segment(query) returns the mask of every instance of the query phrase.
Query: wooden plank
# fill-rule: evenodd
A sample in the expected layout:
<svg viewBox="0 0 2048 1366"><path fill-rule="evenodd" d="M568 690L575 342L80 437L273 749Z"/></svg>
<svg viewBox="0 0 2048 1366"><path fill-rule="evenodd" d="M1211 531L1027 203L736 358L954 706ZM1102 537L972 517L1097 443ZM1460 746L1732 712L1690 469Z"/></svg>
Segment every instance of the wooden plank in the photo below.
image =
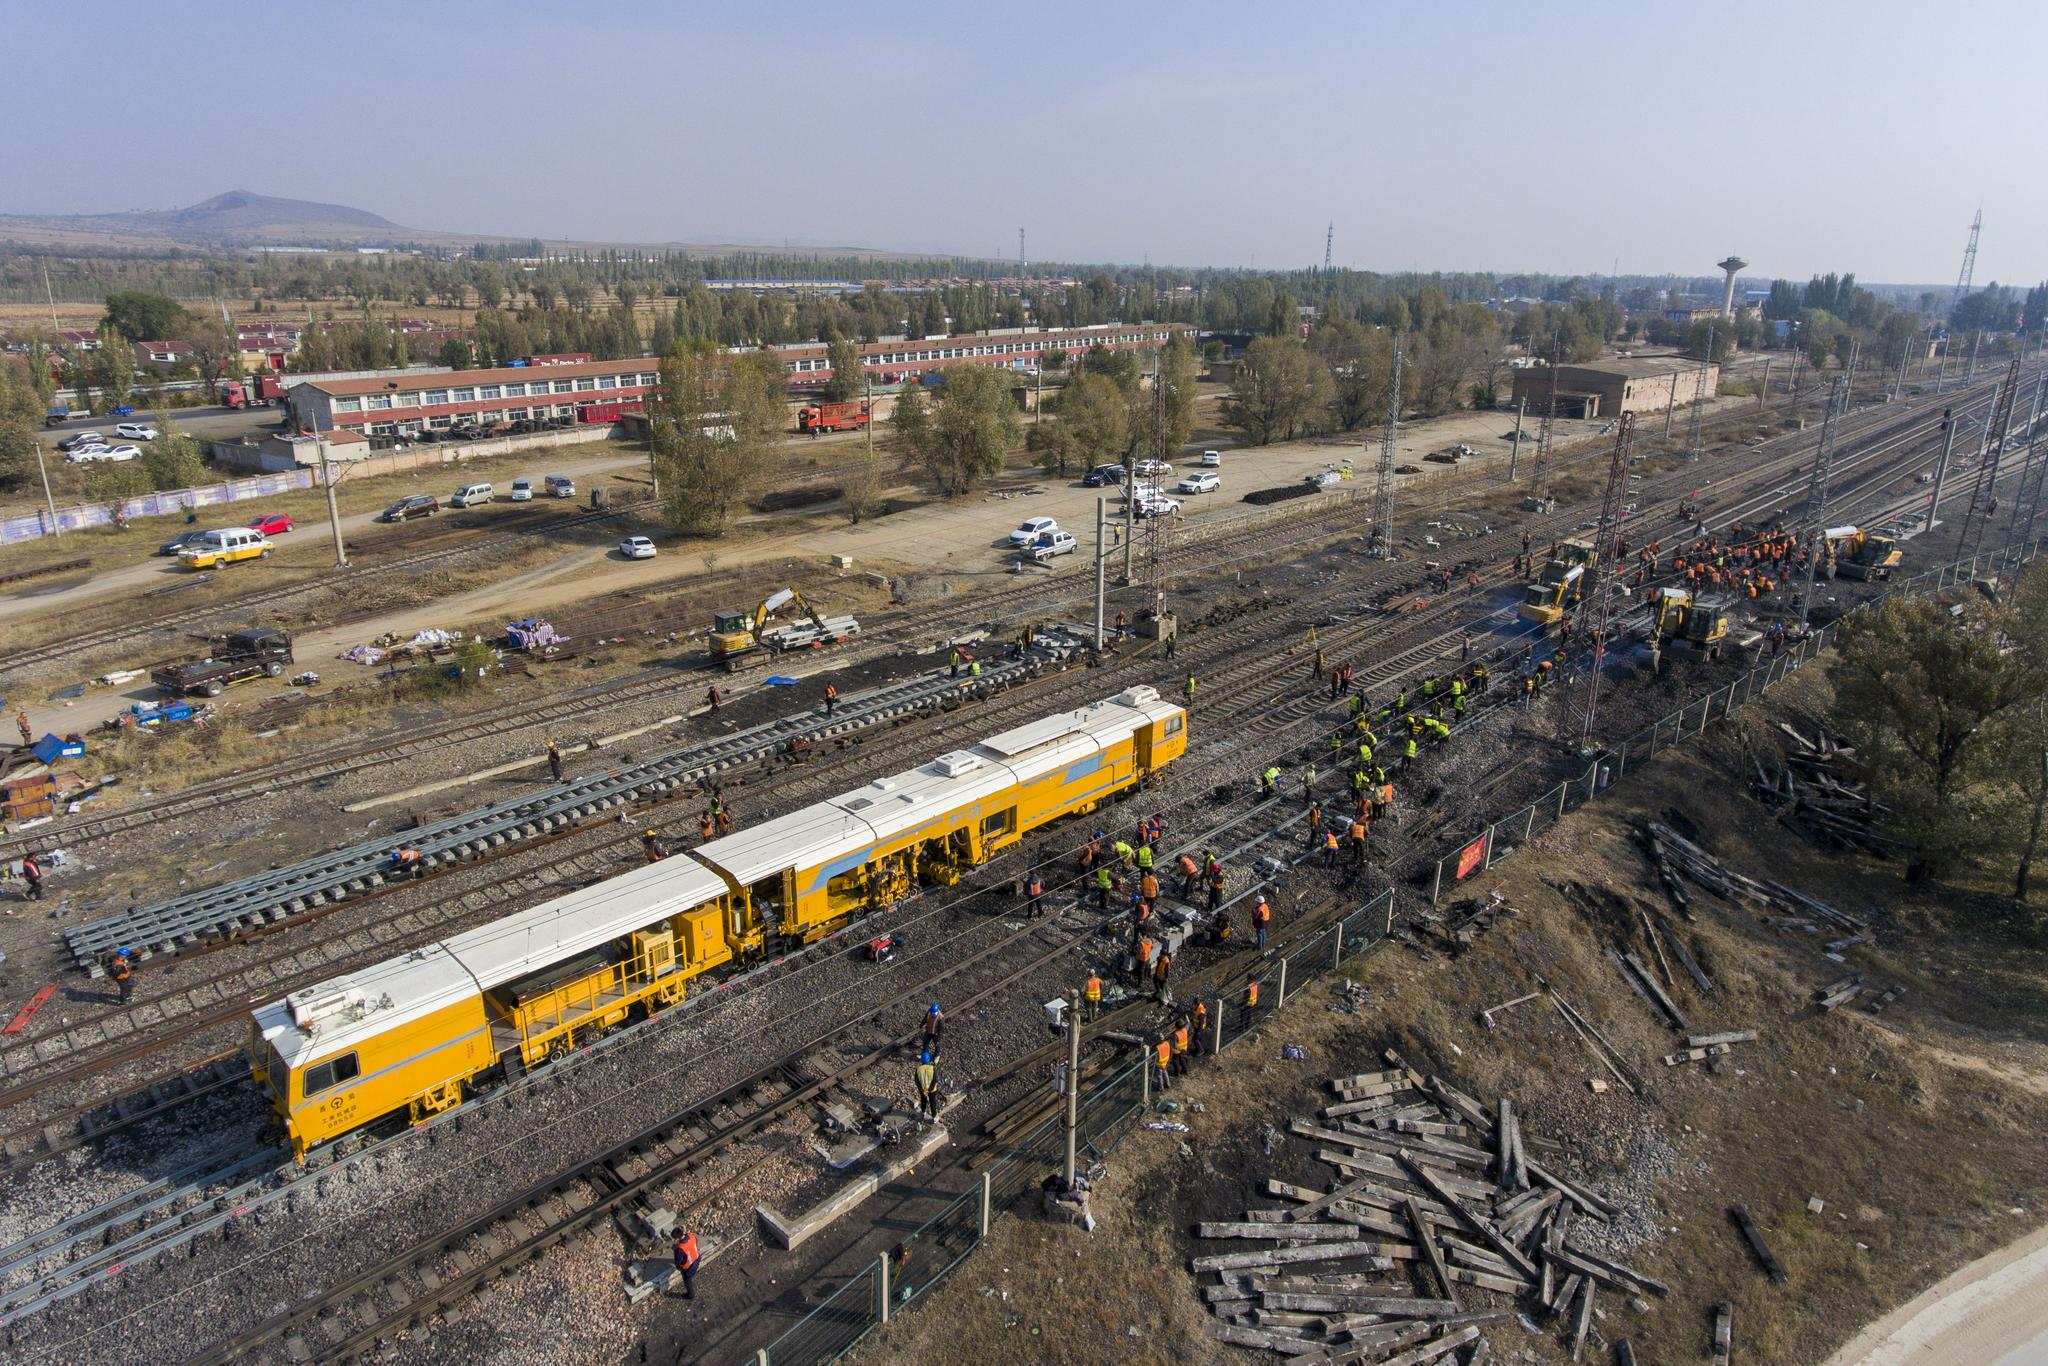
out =
<svg viewBox="0 0 2048 1366"><path fill-rule="evenodd" d="M1517 1276L1516 1270L1494 1253L1467 1245L1449 1246L1449 1257L1458 1265L1474 1270L1512 1278Z"/></svg>
<svg viewBox="0 0 2048 1366"><path fill-rule="evenodd" d="M1675 987L1676 983L1661 943L1656 933L1647 910L1637 905L1636 910L1654 959L1666 987Z"/></svg>
<svg viewBox="0 0 2048 1366"><path fill-rule="evenodd" d="M1350 1260L1366 1255L1365 1245L1355 1241L1331 1241L1238 1253L1219 1254L1191 1259L1189 1269L1196 1272L1242 1270L1267 1266L1319 1261ZM1347 1229L1355 1240L1357 1230Z"/></svg>
<svg viewBox="0 0 2048 1366"><path fill-rule="evenodd" d="M1531 1176L1536 1180L1560 1192L1582 1210L1604 1221L1612 1222L1618 1212L1613 1206L1564 1180L1545 1167L1533 1161L1528 1164Z"/></svg>
<svg viewBox="0 0 2048 1366"><path fill-rule="evenodd" d="M1316 1152L1317 1159L1340 1168L1368 1172L1381 1177L1408 1181L1407 1171L1394 1158L1360 1150L1347 1154L1324 1147ZM1440 1179L1447 1189L1460 1192L1473 1199L1484 1200L1491 1194L1491 1188L1478 1185L1444 1173Z"/></svg>
<svg viewBox="0 0 2048 1366"><path fill-rule="evenodd" d="M1689 1035L1684 1042L1688 1048L1702 1048L1751 1042L1758 1038L1758 1032L1754 1030L1744 1030L1702 1035Z"/></svg>
<svg viewBox="0 0 2048 1366"><path fill-rule="evenodd" d="M1195 1236L1202 1239L1261 1239L1303 1242L1310 1241L1333 1241L1358 1238L1358 1229L1353 1225L1321 1222L1313 1223L1210 1222L1196 1225Z"/></svg>
<svg viewBox="0 0 2048 1366"><path fill-rule="evenodd" d="M1635 953L1629 952L1623 955L1624 960L1639 979L1657 1006L1669 1019L1675 1028L1683 1031L1692 1028L1686 1016L1675 1002L1657 981L1649 969Z"/></svg>
<svg viewBox="0 0 2048 1366"><path fill-rule="evenodd" d="M1571 1357L1575 1362L1580 1360L1593 1315L1597 1286L1589 1279L1582 1289L1572 1338Z"/></svg>
<svg viewBox="0 0 2048 1366"><path fill-rule="evenodd" d="M1513 1295L1524 1294L1529 1288L1529 1282L1458 1267L1450 1267L1447 1274L1456 1281Z"/></svg>
<svg viewBox="0 0 2048 1366"><path fill-rule="evenodd" d="M1627 1339L1621 1339L1614 1344L1615 1366L1637 1366L1636 1356L1631 1341Z"/></svg>
<svg viewBox="0 0 2048 1366"><path fill-rule="evenodd" d="M0 1031L0 1034L11 1035L21 1033L58 989L55 985L46 985L38 989Z"/></svg>
<svg viewBox="0 0 2048 1366"><path fill-rule="evenodd" d="M1757 1258L1772 1281L1782 1283L1788 1279L1786 1271L1766 1242L1760 1230L1744 1204L1729 1206L1728 1214L1736 1223Z"/></svg>
<svg viewBox="0 0 2048 1366"><path fill-rule="evenodd" d="M1359 1074L1347 1077L1330 1079L1329 1086L1333 1092L1362 1089L1367 1087L1399 1081L1405 1084L1406 1069L1393 1069Z"/></svg>
<svg viewBox="0 0 2048 1366"><path fill-rule="evenodd" d="M1721 1301L1716 1308L1713 1342L1713 1358L1718 1363L1729 1363L1732 1355L1732 1302Z"/></svg>
<svg viewBox="0 0 2048 1366"><path fill-rule="evenodd" d="M1275 1309L1325 1313L1378 1315L1383 1317L1437 1319L1461 1311L1454 1301L1394 1296L1382 1294L1346 1294L1299 1291L1279 1292L1268 1290L1261 1302Z"/></svg>
<svg viewBox="0 0 2048 1366"><path fill-rule="evenodd" d="M1546 1250L1544 1255L1553 1258L1568 1269L1590 1274L1625 1292L1638 1288L1662 1297L1669 1297L1671 1288L1661 1281L1600 1256L1567 1245L1554 1251Z"/></svg>
<svg viewBox="0 0 2048 1366"><path fill-rule="evenodd" d="M1455 1288L1448 1275L1444 1259L1432 1234L1423 1210L1417 1202L1412 1199L1406 1202L1406 1211L1415 1236L1444 1292L1444 1296L1454 1310L1459 1307Z"/></svg>
<svg viewBox="0 0 2048 1366"><path fill-rule="evenodd" d="M1438 1331L1436 1325L1426 1322L1377 1326L1357 1331L1352 1341L1329 1349L1329 1354L1316 1360L1316 1366L1352 1366L1356 1363L1379 1362L1383 1365L1387 1354L1418 1343Z"/></svg>
<svg viewBox="0 0 2048 1366"><path fill-rule="evenodd" d="M1537 1279L1537 1267L1509 1240L1502 1236L1490 1222L1480 1216L1454 1194L1450 1187L1433 1172L1404 1155L1401 1161L1436 1198L1448 1207L1490 1247L1530 1280Z"/></svg>
<svg viewBox="0 0 2048 1366"><path fill-rule="evenodd" d="M1290 1222L1305 1220L1362 1191L1369 1183L1369 1178L1360 1178L1352 1182L1340 1185L1333 1191L1289 1212L1287 1216Z"/></svg>
<svg viewBox="0 0 2048 1366"><path fill-rule="evenodd" d="M1440 1078L1432 1076L1428 1080L1428 1091L1482 1133L1490 1134L1493 1127L1493 1120L1484 1107L1471 1097L1451 1086Z"/></svg>
<svg viewBox="0 0 2048 1366"><path fill-rule="evenodd" d="M1287 1337L1271 1332L1228 1324L1212 1320L1204 1324L1209 1337L1229 1344L1273 1351L1291 1356L1305 1356L1319 1354L1327 1349L1322 1343Z"/></svg>
<svg viewBox="0 0 2048 1366"><path fill-rule="evenodd" d="M1556 1292L1553 1298L1545 1302L1544 1307L1554 1315L1561 1315L1574 1299L1587 1279L1584 1273L1572 1272L1563 1282Z"/></svg>
<svg viewBox="0 0 2048 1366"><path fill-rule="evenodd" d="M1660 918L1659 927L1663 937L1702 993L1710 993L1713 989L1712 983L1675 930Z"/></svg>
<svg viewBox="0 0 2048 1366"><path fill-rule="evenodd" d="M1436 1360L1479 1337L1480 1331L1475 1325L1442 1334L1409 1351L1386 1360L1381 1366L1420 1366L1424 1363Z"/></svg>

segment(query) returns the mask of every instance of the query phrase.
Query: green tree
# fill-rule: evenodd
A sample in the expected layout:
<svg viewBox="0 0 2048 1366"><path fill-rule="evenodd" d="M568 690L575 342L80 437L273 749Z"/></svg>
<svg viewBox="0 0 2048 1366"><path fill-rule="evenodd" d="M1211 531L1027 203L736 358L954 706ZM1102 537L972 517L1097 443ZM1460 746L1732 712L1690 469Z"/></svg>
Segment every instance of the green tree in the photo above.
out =
<svg viewBox="0 0 2048 1366"><path fill-rule="evenodd" d="M1035 424L1029 429L1027 445L1048 475L1065 476L1075 467L1083 469L1120 459L1130 448L1130 405L1113 380L1099 373L1080 373L1062 389L1051 420Z"/></svg>
<svg viewBox="0 0 2048 1366"><path fill-rule="evenodd" d="M676 529L695 534L719 534L754 492L773 478L786 413L785 378L781 363L772 352L721 352L703 343L679 346L661 361L662 385L652 424L653 457L663 485L665 517Z"/></svg>
<svg viewBox="0 0 2048 1366"><path fill-rule="evenodd" d="M1997 621L1982 613L1957 616L1930 598L1896 596L1844 620L1830 677L1834 687L1833 725L1855 748L1870 777L1874 795L1893 809L1892 830L1907 848L1907 881L1924 884L1983 852L1997 839L1986 784L1996 765L1993 719L2037 688L2028 670L2004 666Z"/></svg>
<svg viewBox="0 0 2048 1366"><path fill-rule="evenodd" d="M1385 410L1391 358L1391 340L1385 332L1367 328L1350 319L1338 319L1317 328L1310 339L1310 349L1324 361L1332 377L1330 414L1335 426L1344 431L1357 430L1361 425L1377 421Z"/></svg>
<svg viewBox="0 0 2048 1366"><path fill-rule="evenodd" d="M199 442L172 429L165 415L160 413L155 415L160 434L156 440L145 444L138 462L147 475L151 486L158 491L189 488L206 482L207 470Z"/></svg>
<svg viewBox="0 0 2048 1366"><path fill-rule="evenodd" d="M114 408L126 404L134 379L134 367L129 346L117 338L107 337L99 349L90 354L87 362L92 383L100 391L97 410L101 415L110 415Z"/></svg>
<svg viewBox="0 0 2048 1366"><path fill-rule="evenodd" d="M129 342L170 340L176 338L187 320L186 311L174 300L164 295L140 291L121 291L107 295L100 330L113 332Z"/></svg>
<svg viewBox="0 0 2048 1366"><path fill-rule="evenodd" d="M1693 321L1687 334L1685 354L1696 360L1709 359L1715 363L1724 363L1733 353L1737 341L1730 321L1723 319ZM1707 355L1711 335L1712 355Z"/></svg>
<svg viewBox="0 0 2048 1366"><path fill-rule="evenodd" d="M860 396L865 388L858 347L842 335L834 332L827 340L827 362L832 374L823 389L824 400L830 402L848 402Z"/></svg>
<svg viewBox="0 0 2048 1366"><path fill-rule="evenodd" d="M1068 356L1064 348L1051 347L1040 351L1039 360L1041 368L1047 371L1055 371L1064 370L1068 363Z"/></svg>
<svg viewBox="0 0 2048 1366"><path fill-rule="evenodd" d="M1000 470L1005 454L1017 444L1021 425L1007 374L985 366L967 365L948 368L942 390L927 412L921 398L908 405L917 414L906 421L905 400L911 398L908 391L898 400L896 434L908 453L921 464L936 489L949 496L964 493Z"/></svg>
<svg viewBox="0 0 2048 1366"><path fill-rule="evenodd" d="M844 483L842 493L842 507L851 525L859 525L863 520L879 513L885 504L879 456L864 450L856 459L852 471Z"/></svg>
<svg viewBox="0 0 2048 1366"><path fill-rule="evenodd" d="M151 492L153 486L148 472L140 467L140 461L95 465L85 477L86 496L97 502L114 503Z"/></svg>
<svg viewBox="0 0 2048 1366"><path fill-rule="evenodd" d="M45 410L43 402L37 395L24 363L17 357L0 357L0 485L12 490L36 488L40 421Z"/></svg>
<svg viewBox="0 0 2048 1366"><path fill-rule="evenodd" d="M476 364L470 343L458 337L450 337L443 341L438 351L437 358L438 364L452 370L461 370L471 368Z"/></svg>
<svg viewBox="0 0 2048 1366"><path fill-rule="evenodd" d="M1277 440L1290 438L1309 426L1330 397L1329 372L1319 359L1310 355L1299 341L1289 338L1255 337L1234 370L1231 393L1221 403L1224 424L1243 433L1255 445L1267 445Z"/></svg>
<svg viewBox="0 0 2048 1366"><path fill-rule="evenodd" d="M1175 334L1160 351L1158 371L1154 378L1156 392L1142 394L1133 405L1132 437L1138 449L1164 451L1167 459L1190 441L1196 428L1196 407L1198 400L1198 364L1192 341L1184 334Z"/></svg>
<svg viewBox="0 0 2048 1366"><path fill-rule="evenodd" d="M240 354L238 340L229 334L224 323L215 317L198 317L190 320L185 330L194 372L208 393L214 392L219 381L240 372Z"/></svg>

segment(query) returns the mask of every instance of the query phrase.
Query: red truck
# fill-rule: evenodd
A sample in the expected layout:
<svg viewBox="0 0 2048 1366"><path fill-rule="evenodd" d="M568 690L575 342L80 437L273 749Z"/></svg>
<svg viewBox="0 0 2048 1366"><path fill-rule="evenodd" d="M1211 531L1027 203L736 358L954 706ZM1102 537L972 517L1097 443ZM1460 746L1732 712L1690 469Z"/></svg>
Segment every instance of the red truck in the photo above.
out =
<svg viewBox="0 0 2048 1366"><path fill-rule="evenodd" d="M814 434L825 431L857 431L869 426L870 414L864 403L853 401L841 402L822 402L801 408L798 419L799 431Z"/></svg>
<svg viewBox="0 0 2048 1366"><path fill-rule="evenodd" d="M245 408L253 403L273 403L285 397L285 388L276 376L265 374L245 383L231 380L221 381L218 386L221 405L233 409Z"/></svg>

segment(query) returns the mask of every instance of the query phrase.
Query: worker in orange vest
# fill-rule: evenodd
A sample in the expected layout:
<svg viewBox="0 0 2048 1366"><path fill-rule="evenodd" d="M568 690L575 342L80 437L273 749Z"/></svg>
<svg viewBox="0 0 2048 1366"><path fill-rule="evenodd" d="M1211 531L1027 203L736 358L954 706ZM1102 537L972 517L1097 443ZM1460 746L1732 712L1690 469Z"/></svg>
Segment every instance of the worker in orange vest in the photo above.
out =
<svg viewBox="0 0 2048 1366"><path fill-rule="evenodd" d="M1271 918L1271 910L1264 893L1262 891L1253 912L1257 946L1262 952L1266 944L1267 928Z"/></svg>
<svg viewBox="0 0 2048 1366"><path fill-rule="evenodd" d="M1248 980L1244 1005L1248 1010L1256 1008L1259 1002L1259 983L1255 980Z"/></svg>
<svg viewBox="0 0 2048 1366"><path fill-rule="evenodd" d="M1159 1090L1170 1089L1171 1044L1167 1039L1161 1038L1154 1047L1155 1075L1155 1084Z"/></svg>
<svg viewBox="0 0 2048 1366"><path fill-rule="evenodd" d="M1091 974L1084 985L1085 1011L1086 1018L1092 1021L1100 1011L1102 996L1102 984L1099 975Z"/></svg>
<svg viewBox="0 0 2048 1366"><path fill-rule="evenodd" d="M1190 1029L1187 1021L1184 1017L1172 1035L1172 1070L1177 1075L1187 1075L1187 1056L1190 1043Z"/></svg>
<svg viewBox="0 0 2048 1366"><path fill-rule="evenodd" d="M1134 981L1141 983L1151 970L1151 960L1154 946L1150 938L1141 936L1136 942L1133 964Z"/></svg>
<svg viewBox="0 0 2048 1366"><path fill-rule="evenodd" d="M1163 1000L1166 994L1172 961L1171 951L1162 951L1159 956L1153 974L1155 1000Z"/></svg>
<svg viewBox="0 0 2048 1366"><path fill-rule="evenodd" d="M683 1299L694 1299L694 1279L702 1260L696 1233L684 1230L674 1245L674 1261L677 1273L683 1284Z"/></svg>
<svg viewBox="0 0 2048 1366"><path fill-rule="evenodd" d="M1192 1049L1198 1053L1204 1051L1209 1018L1206 1003L1198 999L1195 1004L1190 1016L1189 1028L1192 1038Z"/></svg>

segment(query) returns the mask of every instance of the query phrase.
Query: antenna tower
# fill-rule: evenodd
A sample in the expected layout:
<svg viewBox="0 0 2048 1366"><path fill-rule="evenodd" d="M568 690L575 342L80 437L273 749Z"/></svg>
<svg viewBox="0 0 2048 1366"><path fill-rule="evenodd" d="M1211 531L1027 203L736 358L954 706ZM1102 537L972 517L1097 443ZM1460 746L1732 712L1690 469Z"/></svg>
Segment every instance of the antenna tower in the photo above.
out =
<svg viewBox="0 0 2048 1366"><path fill-rule="evenodd" d="M1591 602L1591 620L1582 608L1578 620L1590 627L1590 660L1581 698L1575 706L1567 697L1560 713L1561 740L1582 750L1590 744L1594 731L1607 638L1614 621L1614 585L1622 578L1621 527L1626 516L1625 498L1634 441L1634 414L1624 413L1619 421L1598 527L1593 539L1595 554L1584 572L1591 580L1582 591L1582 600Z"/></svg>
<svg viewBox="0 0 2048 1366"><path fill-rule="evenodd" d="M1715 327L1710 323L1707 337L1706 354L1697 371L1686 458L1690 462L1698 462L1703 456L1703 416L1706 374L1714 351Z"/></svg>
<svg viewBox="0 0 2048 1366"><path fill-rule="evenodd" d="M1808 554L1805 583L1801 598L1801 627L1809 623L1818 566L1825 553L1824 534L1826 530L1825 513L1838 418L1846 403L1845 379L1838 377L1832 383L1824 415L1823 428L1801 516L1807 527Z"/></svg>
<svg viewBox="0 0 2048 1366"><path fill-rule="evenodd" d="M1323 274L1328 275L1332 269L1334 230L1334 220L1331 220L1326 231L1326 240L1325 253L1323 261Z"/></svg>
<svg viewBox="0 0 2048 1366"><path fill-rule="evenodd" d="M2004 447L2007 443L2020 375L2021 357L2015 356L2000 387L1994 410L1986 428L1986 443L1984 460L1973 488L1962 532L1954 556L1958 563L1979 555L1986 524L1990 517L1990 503L1995 497L1995 488Z"/></svg>
<svg viewBox="0 0 2048 1366"><path fill-rule="evenodd" d="M1397 345L1392 353L1389 399L1383 432L1375 493L1372 536L1377 542L1377 553L1381 559L1394 559L1396 554L1393 539L1394 495L1394 474L1399 426L1401 387L1402 353Z"/></svg>
<svg viewBox="0 0 2048 1366"><path fill-rule="evenodd" d="M1961 298L1971 287L1982 222L1981 206L1974 216L1957 284L1951 298L1951 313Z"/></svg>

